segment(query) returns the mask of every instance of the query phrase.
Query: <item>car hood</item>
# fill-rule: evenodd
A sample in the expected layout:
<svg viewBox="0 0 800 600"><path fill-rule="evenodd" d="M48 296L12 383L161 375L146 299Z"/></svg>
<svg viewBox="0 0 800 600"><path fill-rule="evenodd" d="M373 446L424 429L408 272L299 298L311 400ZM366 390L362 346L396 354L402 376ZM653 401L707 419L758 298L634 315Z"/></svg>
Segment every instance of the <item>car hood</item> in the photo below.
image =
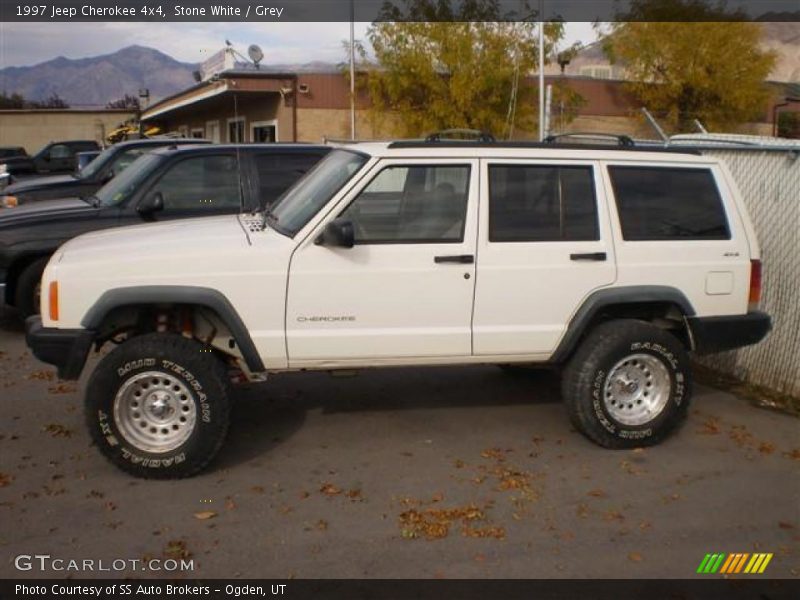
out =
<svg viewBox="0 0 800 600"><path fill-rule="evenodd" d="M139 260L155 257L166 257L202 255L223 245L230 246L248 246L248 239L236 215L183 219L159 223L151 223L110 229L84 234L69 241L60 248L65 261L70 262L90 257L93 261L102 256L109 260L119 260L123 257Z"/></svg>
<svg viewBox="0 0 800 600"><path fill-rule="evenodd" d="M38 190L44 188L78 185L82 183L80 179L76 178L71 175L53 175L55 176L39 177L24 180L10 185L3 190L3 194L12 195Z"/></svg>
<svg viewBox="0 0 800 600"><path fill-rule="evenodd" d="M0 228L28 223L38 223L51 220L62 220L73 216L84 217L88 214L99 210L86 202L77 198L66 198L54 200L47 200L21 205L17 207L0 209Z"/></svg>

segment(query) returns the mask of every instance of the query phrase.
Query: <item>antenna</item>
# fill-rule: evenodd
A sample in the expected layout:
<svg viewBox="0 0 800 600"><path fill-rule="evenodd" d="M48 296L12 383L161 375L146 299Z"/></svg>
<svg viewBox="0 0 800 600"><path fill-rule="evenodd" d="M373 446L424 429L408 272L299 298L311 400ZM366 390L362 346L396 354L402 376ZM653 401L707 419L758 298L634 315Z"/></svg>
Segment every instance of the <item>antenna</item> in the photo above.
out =
<svg viewBox="0 0 800 600"><path fill-rule="evenodd" d="M248 55L253 62L256 68L259 68L259 64L264 57L263 51L259 46L255 44L251 44L247 49Z"/></svg>

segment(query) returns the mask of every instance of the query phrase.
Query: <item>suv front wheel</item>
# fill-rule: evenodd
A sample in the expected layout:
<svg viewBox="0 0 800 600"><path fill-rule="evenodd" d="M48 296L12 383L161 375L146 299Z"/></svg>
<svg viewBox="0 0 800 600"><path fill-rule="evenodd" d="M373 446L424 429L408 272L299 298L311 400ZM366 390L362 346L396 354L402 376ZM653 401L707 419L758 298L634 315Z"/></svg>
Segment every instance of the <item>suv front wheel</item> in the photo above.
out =
<svg viewBox="0 0 800 600"><path fill-rule="evenodd" d="M87 385L86 416L93 439L105 456L118 467L138 477L165 479L187 477L203 469L215 456L223 443L229 424L230 402L227 375L223 363L206 347L195 341L173 334L155 333L132 338L111 352L99 363Z"/></svg>
<svg viewBox="0 0 800 600"><path fill-rule="evenodd" d="M655 444L677 427L686 416L691 394L691 373L688 355L681 342L672 334L646 322L631 320L615 320L598 325L585 339L569 362L563 374L562 393L573 425L591 441L608 448L628 448Z"/></svg>

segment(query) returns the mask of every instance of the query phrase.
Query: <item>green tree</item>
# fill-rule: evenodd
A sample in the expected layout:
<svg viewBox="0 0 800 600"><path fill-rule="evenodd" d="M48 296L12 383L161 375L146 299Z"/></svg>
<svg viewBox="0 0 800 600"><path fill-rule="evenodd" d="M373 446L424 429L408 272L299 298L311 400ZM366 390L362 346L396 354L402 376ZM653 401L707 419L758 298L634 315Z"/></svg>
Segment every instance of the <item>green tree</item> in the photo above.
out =
<svg viewBox="0 0 800 600"><path fill-rule="evenodd" d="M633 0L630 12L619 19L632 19L625 22L615 22L602 38L604 50L611 61L619 63L626 69L627 88L645 107L655 113L673 130L686 131L693 129L693 120L697 119L710 128L723 129L758 118L764 111L771 94L765 82L774 64L776 54L760 49L761 26L756 23L723 19L741 18L741 15L725 13L722 5L711 6L697 0L668 0L655 3L651 0ZM685 22L654 22L666 18L684 18Z"/></svg>
<svg viewBox="0 0 800 600"><path fill-rule="evenodd" d="M391 110L398 118L402 135L412 137L447 128L467 128L488 131L497 136L509 136L514 129L536 131L536 88L526 84L526 77L536 69L538 58L536 23L504 21L496 2L476 0L463 2L459 14L451 13L453 4L434 0L406 1L407 12L403 13L394 6L368 29L367 36L377 65L371 62L362 48L360 71L368 71L364 83L377 115ZM545 28L545 56L550 56L563 34L563 23L548 23ZM435 19L425 22L412 22L413 18Z"/></svg>

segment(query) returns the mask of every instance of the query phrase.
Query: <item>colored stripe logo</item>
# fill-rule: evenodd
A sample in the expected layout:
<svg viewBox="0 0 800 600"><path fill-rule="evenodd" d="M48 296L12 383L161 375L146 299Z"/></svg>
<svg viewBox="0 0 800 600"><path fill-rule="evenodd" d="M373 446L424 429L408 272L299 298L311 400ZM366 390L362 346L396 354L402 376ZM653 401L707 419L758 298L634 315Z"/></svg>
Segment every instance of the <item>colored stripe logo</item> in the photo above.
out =
<svg viewBox="0 0 800 600"><path fill-rule="evenodd" d="M705 555L696 572L699 574L736 574L740 573L749 574L762 574L773 557L773 553L733 553L729 554L721 553L710 553Z"/></svg>

